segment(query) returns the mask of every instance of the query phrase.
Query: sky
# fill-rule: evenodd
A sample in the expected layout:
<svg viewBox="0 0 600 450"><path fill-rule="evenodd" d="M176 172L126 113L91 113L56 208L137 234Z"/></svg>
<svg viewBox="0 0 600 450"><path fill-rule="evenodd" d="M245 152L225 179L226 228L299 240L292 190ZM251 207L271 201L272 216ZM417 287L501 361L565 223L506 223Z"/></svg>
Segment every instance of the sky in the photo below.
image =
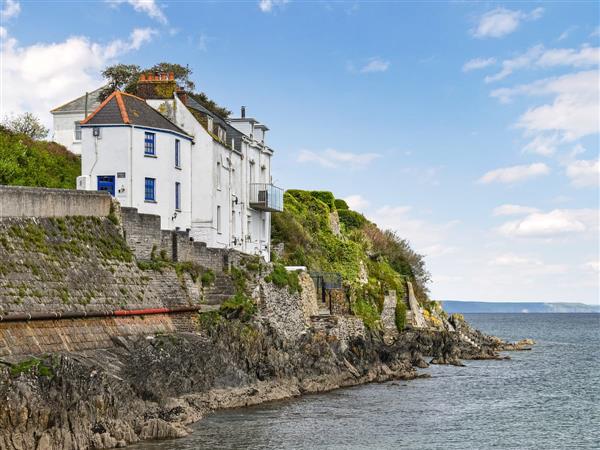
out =
<svg viewBox="0 0 600 450"><path fill-rule="evenodd" d="M162 61L190 65L197 88L237 114L244 104L248 113L270 127L266 142L274 149L273 182L284 188L330 190L383 228L394 229L425 257L432 276L431 298L461 300L599 302L599 249L600 7L598 2L353 2L264 0L239 2L134 0L84 1L48 1L2 0L0 38L1 116L30 111L51 125L50 109L102 85L101 69L113 63L137 64L145 68Z"/></svg>

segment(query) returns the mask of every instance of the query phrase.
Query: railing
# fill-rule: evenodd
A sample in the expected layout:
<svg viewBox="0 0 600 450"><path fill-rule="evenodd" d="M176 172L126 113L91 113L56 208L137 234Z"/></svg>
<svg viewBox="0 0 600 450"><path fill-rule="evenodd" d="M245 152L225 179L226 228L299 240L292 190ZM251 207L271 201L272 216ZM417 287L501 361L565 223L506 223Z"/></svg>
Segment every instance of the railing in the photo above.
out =
<svg viewBox="0 0 600 450"><path fill-rule="evenodd" d="M252 183L250 186L250 206L255 209L263 211L278 212L283 211L283 189L280 188L268 183Z"/></svg>

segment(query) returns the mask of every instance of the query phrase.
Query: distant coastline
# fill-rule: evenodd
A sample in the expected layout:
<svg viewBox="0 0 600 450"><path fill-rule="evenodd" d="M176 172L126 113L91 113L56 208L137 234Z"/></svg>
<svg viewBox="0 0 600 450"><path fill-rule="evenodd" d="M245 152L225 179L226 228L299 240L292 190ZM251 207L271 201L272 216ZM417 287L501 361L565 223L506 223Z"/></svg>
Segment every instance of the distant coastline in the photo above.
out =
<svg viewBox="0 0 600 450"><path fill-rule="evenodd" d="M537 302L493 302L442 300L444 310L450 314L455 313L600 313L600 305L592 305L580 303Z"/></svg>

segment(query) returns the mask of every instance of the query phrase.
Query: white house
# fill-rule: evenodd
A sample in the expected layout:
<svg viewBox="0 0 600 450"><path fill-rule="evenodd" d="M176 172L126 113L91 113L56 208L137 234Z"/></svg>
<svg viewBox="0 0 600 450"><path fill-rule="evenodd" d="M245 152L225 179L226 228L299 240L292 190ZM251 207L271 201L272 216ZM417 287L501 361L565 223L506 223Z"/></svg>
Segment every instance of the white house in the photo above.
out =
<svg viewBox="0 0 600 450"><path fill-rule="evenodd" d="M178 88L172 74L141 75L136 96L116 92L82 123L82 176L80 189L105 189L112 186L113 178L97 178L114 175L114 196L125 206L135 206L142 212L160 214L162 227L166 229L188 229L195 240L207 243L208 247L231 248L247 253L260 255L269 261L270 253L270 213L283 210L283 191L271 183L271 158L274 151L265 144L265 134L268 128L252 118L246 118L244 107L240 118L225 120L213 113ZM139 190L147 178L154 179L155 203L146 199L145 191ZM154 133L156 155L146 155L146 133ZM181 167L176 169L173 164L175 139L180 141ZM173 207L175 182L181 190L179 209Z"/></svg>
<svg viewBox="0 0 600 450"><path fill-rule="evenodd" d="M160 215L162 229L190 228L192 187L191 172L191 159L192 137L174 124L140 98L117 91L110 95L94 112L81 122L82 138L82 174L77 181L78 190L107 190L124 206L137 208L139 212Z"/></svg>
<svg viewBox="0 0 600 450"><path fill-rule="evenodd" d="M53 116L53 131L52 140L64 146L73 153L77 154L81 154L81 141L82 137L80 123L93 111L100 105L99 94L103 88L99 88L50 111Z"/></svg>

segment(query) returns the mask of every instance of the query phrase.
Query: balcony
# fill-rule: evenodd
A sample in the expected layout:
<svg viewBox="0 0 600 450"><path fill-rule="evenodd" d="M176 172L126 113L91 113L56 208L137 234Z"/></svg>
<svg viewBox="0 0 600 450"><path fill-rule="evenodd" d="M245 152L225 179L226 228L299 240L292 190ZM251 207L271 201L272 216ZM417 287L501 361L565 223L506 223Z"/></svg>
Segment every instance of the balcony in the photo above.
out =
<svg viewBox="0 0 600 450"><path fill-rule="evenodd" d="M267 183L252 183L250 186L250 206L254 209L262 211L277 212L283 211L283 189Z"/></svg>

